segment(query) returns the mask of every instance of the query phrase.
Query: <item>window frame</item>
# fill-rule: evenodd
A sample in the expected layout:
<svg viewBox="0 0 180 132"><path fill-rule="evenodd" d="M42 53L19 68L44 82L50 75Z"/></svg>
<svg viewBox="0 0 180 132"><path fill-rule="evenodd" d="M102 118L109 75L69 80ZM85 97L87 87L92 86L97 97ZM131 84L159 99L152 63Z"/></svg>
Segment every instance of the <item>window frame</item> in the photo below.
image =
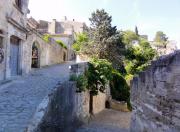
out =
<svg viewBox="0 0 180 132"><path fill-rule="evenodd" d="M22 0L15 0L15 3L17 7L21 10L22 10Z"/></svg>
<svg viewBox="0 0 180 132"><path fill-rule="evenodd" d="M1 50L4 46L4 35L2 30L0 30L0 40L1 38L0 45Z"/></svg>

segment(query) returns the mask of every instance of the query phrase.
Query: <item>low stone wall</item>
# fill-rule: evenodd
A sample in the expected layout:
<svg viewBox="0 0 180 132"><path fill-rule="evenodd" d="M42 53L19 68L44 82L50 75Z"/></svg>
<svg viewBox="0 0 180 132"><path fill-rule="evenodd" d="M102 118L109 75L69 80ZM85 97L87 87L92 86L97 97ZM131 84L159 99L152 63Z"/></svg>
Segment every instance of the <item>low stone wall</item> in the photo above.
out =
<svg viewBox="0 0 180 132"><path fill-rule="evenodd" d="M62 84L60 84L50 93L48 97L45 97L44 101L40 104L28 128L27 127L27 132L74 132L76 128L77 128L82 125L88 123L90 115L90 94L88 90L85 92L77 93L76 83L68 81ZM105 105L107 98L107 93L100 93L99 91L99 95L93 97L93 113L96 114L100 112L105 109ZM78 63L80 64L72 65L71 68L71 74L75 73L76 74L80 74L84 72L87 67L87 63Z"/></svg>
<svg viewBox="0 0 180 132"><path fill-rule="evenodd" d="M118 111L125 112L129 112L127 105L127 103L125 102L121 102L114 100L110 100L110 108Z"/></svg>
<svg viewBox="0 0 180 132"><path fill-rule="evenodd" d="M49 95L49 96L44 99L44 100L39 106L33 118L32 119L31 123L27 129L27 132L73 132L75 129L83 124L88 122L89 118L89 100L88 93L76 93L76 88L75 83L71 82L66 82L61 85L57 86Z"/></svg>
<svg viewBox="0 0 180 132"><path fill-rule="evenodd" d="M103 93L101 92L100 91L98 95L93 97L93 113L96 114L100 112L105 109L105 106L106 102L108 99L110 95L110 89L108 85L106 87L107 90ZM78 74L83 74L88 68L88 62L80 62L82 63L78 63L76 64L71 66L71 72L70 70L71 75L73 74L80 75ZM86 95L89 97L91 95ZM87 102L88 104L86 105L89 105L89 102ZM89 92L87 93L89 94Z"/></svg>
<svg viewBox="0 0 180 132"><path fill-rule="evenodd" d="M135 77L131 83L131 100L133 108L133 111L131 125L131 132L180 132L180 50L174 53L166 56L161 57L159 60L152 62L152 65L144 72L140 73L138 77Z"/></svg>
<svg viewBox="0 0 180 132"><path fill-rule="evenodd" d="M105 105L107 100L107 96L106 93L102 93L100 91L98 95L93 97L93 114L96 114L100 112L105 109L106 106Z"/></svg>

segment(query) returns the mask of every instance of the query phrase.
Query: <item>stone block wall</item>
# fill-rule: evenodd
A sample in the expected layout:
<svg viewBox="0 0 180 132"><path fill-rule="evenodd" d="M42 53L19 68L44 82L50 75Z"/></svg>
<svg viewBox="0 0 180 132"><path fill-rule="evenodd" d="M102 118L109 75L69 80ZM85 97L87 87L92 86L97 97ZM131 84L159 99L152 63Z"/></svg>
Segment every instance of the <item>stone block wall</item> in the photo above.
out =
<svg viewBox="0 0 180 132"><path fill-rule="evenodd" d="M27 132L73 132L80 126L84 124L89 123L88 122L90 118L90 96L89 91L87 91L79 93L76 92L77 88L76 89L76 84L77 83L68 81L61 84L57 85L53 90L43 101L39 106L37 109L31 122L27 129ZM96 114L100 112L105 109L105 103L107 98L107 94L100 93L100 94L94 97L93 105L94 109L93 113ZM80 63L71 66L71 74L76 73L74 74L79 74L84 73L88 65L88 63Z"/></svg>
<svg viewBox="0 0 180 132"><path fill-rule="evenodd" d="M110 89L108 85L106 86L107 88L105 89L107 89L104 93L100 92L99 93L97 96L93 96L93 113L96 114L100 112L105 109L105 106L106 102L108 99L110 95L108 94L110 94L109 90L110 92L109 88ZM88 68L88 62L81 62L83 63L78 63L74 65L71 66L71 75L74 74L79 75L84 73ZM87 102L83 105L88 106L89 106L90 108L89 103L90 102ZM88 96L88 98L90 97L89 93L87 90L88 94L89 95L85 94L83 95Z"/></svg>
<svg viewBox="0 0 180 132"><path fill-rule="evenodd" d="M97 114L105 109L105 105L107 100L107 96L106 93L103 93L99 92L99 94L93 97L93 113L96 114Z"/></svg>
<svg viewBox="0 0 180 132"><path fill-rule="evenodd" d="M126 102L120 102L112 99L111 101L110 99L110 108L118 111L125 112L129 112L129 110Z"/></svg>
<svg viewBox="0 0 180 132"><path fill-rule="evenodd" d="M66 82L62 84L57 86L43 101L39 106L35 113L33 118L27 129L27 132L74 132L74 130L83 124L88 122L89 118L89 108L88 103L89 105L89 99L88 92L80 93L76 93L76 86L74 82Z"/></svg>
<svg viewBox="0 0 180 132"><path fill-rule="evenodd" d="M152 65L144 72L140 73L138 77L135 77L131 83L131 100L133 108L133 111L131 125L131 132L180 132L180 50L174 53L166 56L162 56L159 60L152 62Z"/></svg>
<svg viewBox="0 0 180 132"><path fill-rule="evenodd" d="M66 56L66 61L67 59L67 50L61 47L61 46L54 42L55 43L51 42L48 43L43 40L42 37L35 33L30 34L32 35L28 35L27 40L24 45L24 53L23 57L24 65L23 71L24 69L24 73L27 73L31 71L32 55L32 45L35 43L37 46L39 51L39 55L40 67L53 65L56 64L64 62L64 58L63 57L65 52Z"/></svg>
<svg viewBox="0 0 180 132"><path fill-rule="evenodd" d="M0 35L3 39L2 45L4 45L1 48L4 53L4 59L2 63L0 63L0 81L4 81L5 79L9 79L11 75L10 74L10 67L9 63L10 59L10 39L12 36L16 37L21 40L19 44L21 49L23 44L26 39L26 29L27 19L26 15L27 15L29 11L28 6L29 0L23 0L20 8L16 5L15 0L1 0L0 5ZM22 69L22 63L20 60L19 68ZM22 53L20 49L20 56L21 54Z"/></svg>

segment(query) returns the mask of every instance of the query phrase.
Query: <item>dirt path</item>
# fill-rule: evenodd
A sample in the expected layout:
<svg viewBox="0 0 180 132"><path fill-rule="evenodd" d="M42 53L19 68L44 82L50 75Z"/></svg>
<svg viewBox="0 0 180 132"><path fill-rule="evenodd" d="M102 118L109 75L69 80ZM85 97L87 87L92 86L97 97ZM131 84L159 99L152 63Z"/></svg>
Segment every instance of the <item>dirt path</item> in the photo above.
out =
<svg viewBox="0 0 180 132"><path fill-rule="evenodd" d="M129 128L130 124L131 113L127 112L128 113L116 111L114 110L107 109L96 115L93 118L88 125L83 126L76 131L77 132L129 132Z"/></svg>

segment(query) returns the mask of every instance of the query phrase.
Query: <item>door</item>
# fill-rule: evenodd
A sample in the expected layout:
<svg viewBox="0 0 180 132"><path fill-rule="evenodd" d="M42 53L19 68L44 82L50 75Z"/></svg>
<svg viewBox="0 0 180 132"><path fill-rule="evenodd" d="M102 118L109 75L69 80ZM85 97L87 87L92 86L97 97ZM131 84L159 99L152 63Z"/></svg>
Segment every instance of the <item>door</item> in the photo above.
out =
<svg viewBox="0 0 180 132"><path fill-rule="evenodd" d="M39 62L39 52L38 48L35 43L34 43L32 47L32 62L31 67L34 68L39 68L40 65L39 64L40 60Z"/></svg>
<svg viewBox="0 0 180 132"><path fill-rule="evenodd" d="M17 38L12 37L11 39L10 52L10 63L11 75L14 76L18 75L19 65L19 41L21 41Z"/></svg>

